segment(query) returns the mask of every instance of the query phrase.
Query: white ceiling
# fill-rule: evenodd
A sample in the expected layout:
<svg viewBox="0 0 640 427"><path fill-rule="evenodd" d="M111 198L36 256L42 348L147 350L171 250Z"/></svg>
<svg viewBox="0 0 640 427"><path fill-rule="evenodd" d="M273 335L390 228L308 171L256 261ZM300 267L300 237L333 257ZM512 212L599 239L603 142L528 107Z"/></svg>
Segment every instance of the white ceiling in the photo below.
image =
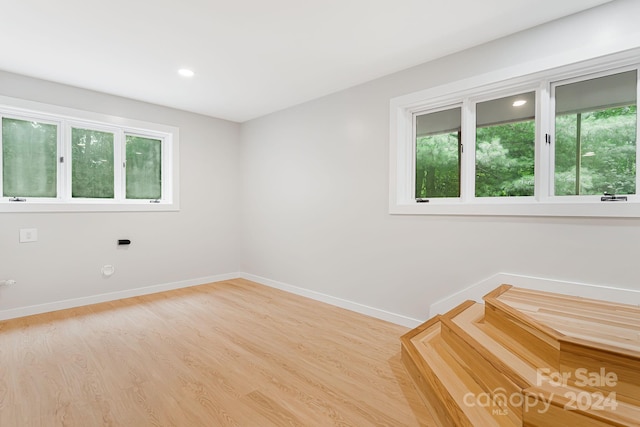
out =
<svg viewBox="0 0 640 427"><path fill-rule="evenodd" d="M0 0L0 69L240 122L297 104L567 15L610 1L606 0L31 0ZM177 68L193 68L196 77L186 79L177 75Z"/></svg>

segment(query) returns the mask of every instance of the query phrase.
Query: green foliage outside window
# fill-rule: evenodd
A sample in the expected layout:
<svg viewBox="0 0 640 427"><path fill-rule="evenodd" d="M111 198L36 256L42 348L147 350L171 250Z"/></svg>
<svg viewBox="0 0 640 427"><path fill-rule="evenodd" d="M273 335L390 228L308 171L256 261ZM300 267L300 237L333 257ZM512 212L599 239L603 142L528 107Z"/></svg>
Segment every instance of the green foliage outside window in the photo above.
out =
<svg viewBox="0 0 640 427"><path fill-rule="evenodd" d="M636 194L636 105L577 114L557 115L556 120L555 151L555 195L601 195L605 192L624 195Z"/></svg>
<svg viewBox="0 0 640 427"><path fill-rule="evenodd" d="M114 133L72 128L72 196L80 198L114 198Z"/></svg>
<svg viewBox="0 0 640 427"><path fill-rule="evenodd" d="M3 195L7 197L49 197L53 198L57 196L57 132L57 126L53 124L48 124L31 121L7 118L2 118L2 153Z"/></svg>
<svg viewBox="0 0 640 427"><path fill-rule="evenodd" d="M484 127L476 129L476 197L525 196L534 196L535 123L533 120Z"/></svg>
<svg viewBox="0 0 640 427"><path fill-rule="evenodd" d="M416 198L460 197L459 143L459 134L455 132L419 137L416 143Z"/></svg>
<svg viewBox="0 0 640 427"><path fill-rule="evenodd" d="M158 139L140 137L129 135L126 136L126 199L160 199L162 195L161 170L162 152L162 141Z"/></svg>
<svg viewBox="0 0 640 427"><path fill-rule="evenodd" d="M576 153L578 114L561 115L556 118L555 153L555 195L600 195L605 192L622 195L636 193L636 105L581 114L581 137L580 152ZM476 197L534 196L535 122L530 120L486 127L476 129ZM458 133L448 133L417 138L416 147L416 197L459 197L460 179L458 161ZM580 179L579 192L576 192L576 176Z"/></svg>

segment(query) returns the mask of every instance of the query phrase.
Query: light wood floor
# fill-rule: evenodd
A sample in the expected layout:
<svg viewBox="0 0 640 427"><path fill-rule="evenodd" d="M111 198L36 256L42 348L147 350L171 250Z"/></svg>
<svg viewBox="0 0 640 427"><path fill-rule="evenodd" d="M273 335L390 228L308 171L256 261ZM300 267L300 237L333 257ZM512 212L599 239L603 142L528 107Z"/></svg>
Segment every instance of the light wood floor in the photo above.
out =
<svg viewBox="0 0 640 427"><path fill-rule="evenodd" d="M0 427L52 426L208 426L400 426L435 425L416 392L401 362L399 337L406 332L405 328L259 285L245 280L238 279L175 291L0 322Z"/></svg>

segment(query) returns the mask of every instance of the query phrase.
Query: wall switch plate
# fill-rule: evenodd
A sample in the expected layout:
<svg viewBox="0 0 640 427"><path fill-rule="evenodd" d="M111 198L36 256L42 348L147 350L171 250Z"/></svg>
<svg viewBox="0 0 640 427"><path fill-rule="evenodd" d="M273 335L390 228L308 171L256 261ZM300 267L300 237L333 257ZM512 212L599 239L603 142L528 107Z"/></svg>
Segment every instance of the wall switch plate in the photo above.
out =
<svg viewBox="0 0 640 427"><path fill-rule="evenodd" d="M33 242L37 241L38 239L37 229L33 228L29 229L20 229L20 243Z"/></svg>

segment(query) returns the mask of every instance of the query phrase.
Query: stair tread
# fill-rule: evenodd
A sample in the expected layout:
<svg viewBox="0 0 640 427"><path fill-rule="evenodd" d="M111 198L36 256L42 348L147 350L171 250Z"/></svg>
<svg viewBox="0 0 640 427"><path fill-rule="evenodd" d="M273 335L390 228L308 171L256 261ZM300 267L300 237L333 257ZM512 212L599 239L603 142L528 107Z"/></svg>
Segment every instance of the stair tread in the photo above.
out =
<svg viewBox="0 0 640 427"><path fill-rule="evenodd" d="M577 320L543 312L538 312L533 316L536 320L552 326L565 336L577 338L626 349L633 351L640 351L640 330L632 330L628 327L624 328L607 327L597 321ZM562 318L566 323L562 324L556 323Z"/></svg>
<svg viewBox="0 0 640 427"><path fill-rule="evenodd" d="M576 310L587 309L590 314L595 315L610 315L618 317L631 319L640 320L640 306L636 305L599 300L584 297L520 288L516 287L512 287L500 294L499 298L505 298L526 303L530 303L533 301L542 306L557 307L559 306L571 310Z"/></svg>
<svg viewBox="0 0 640 427"><path fill-rule="evenodd" d="M511 288L498 296L498 300L521 312L568 337L588 340L598 344L622 348L634 352L640 352L640 307L629 305L602 301L518 288Z"/></svg>
<svg viewBox="0 0 640 427"><path fill-rule="evenodd" d="M452 351L440 336L440 324L430 330L426 330L412 338L411 342L422 357L433 371L434 375L439 379L456 402L464 402L464 396L470 393L474 396L480 396L484 391L464 369L460 366L452 355ZM458 406L469 420L473 420L474 425L493 426L501 426L510 425L507 418L501 419L499 423L487 410L479 406L470 406L458 403Z"/></svg>
<svg viewBox="0 0 640 427"><path fill-rule="evenodd" d="M619 314L611 312L601 312L595 311L588 307L573 307L571 311L571 316L578 320L584 320L614 327L627 328L640 320L635 318L635 316L629 316L627 312ZM529 301L520 301L513 299L509 299L509 302L512 307L521 309L527 311L533 311L539 313L545 313L549 315L559 315L566 314L566 308L561 304L533 304Z"/></svg>

